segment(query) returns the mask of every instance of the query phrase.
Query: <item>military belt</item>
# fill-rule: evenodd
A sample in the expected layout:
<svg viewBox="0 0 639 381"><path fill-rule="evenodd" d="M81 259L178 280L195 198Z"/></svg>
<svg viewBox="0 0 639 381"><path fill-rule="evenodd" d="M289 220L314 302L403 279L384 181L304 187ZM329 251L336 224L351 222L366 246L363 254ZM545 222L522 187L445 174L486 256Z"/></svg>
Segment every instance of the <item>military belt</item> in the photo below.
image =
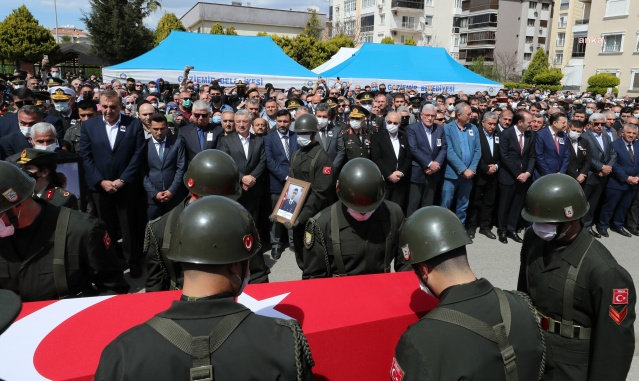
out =
<svg viewBox="0 0 639 381"><path fill-rule="evenodd" d="M587 328L582 326L576 325L570 325L566 331L565 327L562 333L562 327L561 320L556 320L552 318L546 316L542 314L538 311L536 311L537 318L543 330L554 334L558 334L562 336L570 339L574 339L585 340L590 339L591 333L591 328Z"/></svg>

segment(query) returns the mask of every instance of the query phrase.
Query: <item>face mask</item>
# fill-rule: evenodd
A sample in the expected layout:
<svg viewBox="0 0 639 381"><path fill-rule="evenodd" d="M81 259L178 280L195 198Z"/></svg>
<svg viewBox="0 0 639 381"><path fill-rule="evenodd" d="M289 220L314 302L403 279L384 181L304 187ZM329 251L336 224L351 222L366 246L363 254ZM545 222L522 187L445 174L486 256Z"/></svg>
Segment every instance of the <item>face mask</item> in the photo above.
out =
<svg viewBox="0 0 639 381"><path fill-rule="evenodd" d="M21 133L26 137L28 137L30 134L31 127L23 126L19 126Z"/></svg>
<svg viewBox="0 0 639 381"><path fill-rule="evenodd" d="M194 91L198 92L197 91L199 90L199 86L194 86Z"/></svg>
<svg viewBox="0 0 639 381"><path fill-rule="evenodd" d="M639 118L639 113L635 113L632 115L636 118Z"/></svg>
<svg viewBox="0 0 639 381"><path fill-rule="evenodd" d="M525 109L528 110L530 109L530 106L526 106Z"/></svg>
<svg viewBox="0 0 639 381"><path fill-rule="evenodd" d="M43 150L51 152L53 152L58 148L58 144L57 142L55 143L47 146L43 145L34 145L35 150L36 149Z"/></svg>
<svg viewBox="0 0 639 381"><path fill-rule="evenodd" d="M449 112L451 111L454 111L454 105L449 105L448 104L447 109Z"/></svg>
<svg viewBox="0 0 639 381"><path fill-rule="evenodd" d="M295 119L296 114L296 110L294 110L290 112L291 114L292 119Z"/></svg>
<svg viewBox="0 0 639 381"><path fill-rule="evenodd" d="M156 110L158 107L158 103L151 103L151 104Z"/></svg>
<svg viewBox="0 0 639 381"><path fill-rule="evenodd" d="M615 117L618 119L620 117L620 113L615 113Z"/></svg>
<svg viewBox="0 0 639 381"><path fill-rule="evenodd" d="M569 131L569 138L573 141L574 141L578 140L581 135L581 133L573 131Z"/></svg>
<svg viewBox="0 0 639 381"><path fill-rule="evenodd" d="M189 109L191 108L193 104L191 100L189 99L187 99L183 101L182 105L185 109Z"/></svg>
<svg viewBox="0 0 639 381"><path fill-rule="evenodd" d="M363 105L363 109L364 108L368 111L370 112L372 109L372 104L367 104L369 105Z"/></svg>
<svg viewBox="0 0 639 381"><path fill-rule="evenodd" d="M419 285L421 290L427 294L433 297L437 298L427 285L423 283L424 282L420 279L418 279Z"/></svg>
<svg viewBox="0 0 639 381"><path fill-rule="evenodd" d="M328 122L328 118L317 118L318 122L318 127L321 129L325 128L327 126Z"/></svg>
<svg viewBox="0 0 639 381"><path fill-rule="evenodd" d="M449 115L447 113L445 116L445 120L448 121L449 121L453 118Z"/></svg>
<svg viewBox="0 0 639 381"><path fill-rule="evenodd" d="M297 141L300 146L305 147L309 145L312 141L310 135L311 134L298 134L297 137Z"/></svg>
<svg viewBox="0 0 639 381"><path fill-rule="evenodd" d="M379 93L384 94L386 93L386 88L380 88L379 91Z"/></svg>
<svg viewBox="0 0 639 381"><path fill-rule="evenodd" d="M585 110L587 115L592 115L594 111L591 109L587 109Z"/></svg>
<svg viewBox="0 0 639 381"><path fill-rule="evenodd" d="M10 236L14 234L15 233L15 229L13 225L6 226L3 220L1 218L0 221L0 238L2 238Z"/></svg>
<svg viewBox="0 0 639 381"><path fill-rule="evenodd" d="M54 106L56 111L60 112L65 113L69 110L69 106L67 102L54 102Z"/></svg>
<svg viewBox="0 0 639 381"><path fill-rule="evenodd" d="M156 88L149 88L149 93L153 94L154 93L158 93L158 89Z"/></svg>
<svg viewBox="0 0 639 381"><path fill-rule="evenodd" d="M546 111L544 110L540 110L539 113L541 115L545 115Z"/></svg>
<svg viewBox="0 0 639 381"><path fill-rule="evenodd" d="M127 104L126 107L127 110L131 110L133 109L133 105L131 104Z"/></svg>
<svg viewBox="0 0 639 381"><path fill-rule="evenodd" d="M127 88L129 91L134 91L135 89L135 85L128 85Z"/></svg>
<svg viewBox="0 0 639 381"><path fill-rule="evenodd" d="M359 120L351 120L350 123L351 128L353 128L355 130L359 130L361 127L361 121Z"/></svg>
<svg viewBox="0 0 639 381"><path fill-rule="evenodd" d="M237 96L239 94L235 91L234 91L230 94L233 96Z"/></svg>
<svg viewBox="0 0 639 381"><path fill-rule="evenodd" d="M428 91L427 93L428 95L432 95L432 91Z"/></svg>
<svg viewBox="0 0 639 381"><path fill-rule="evenodd" d="M545 223L533 223L532 227L536 235L542 239L546 241L550 241L554 239L557 234L557 225Z"/></svg>
<svg viewBox="0 0 639 381"><path fill-rule="evenodd" d="M370 90L373 92L379 91L378 90L378 88L376 87L374 87Z"/></svg>
<svg viewBox="0 0 639 381"><path fill-rule="evenodd" d="M51 77L55 78L59 78L61 77L59 72L55 72L57 73L51 73Z"/></svg>
<svg viewBox="0 0 639 381"><path fill-rule="evenodd" d="M402 116L401 119L401 125L405 126L409 124L410 117L408 116Z"/></svg>
<svg viewBox="0 0 639 381"><path fill-rule="evenodd" d="M470 121L470 123L477 126L479 123L477 118L471 118Z"/></svg>
<svg viewBox="0 0 639 381"><path fill-rule="evenodd" d="M399 126L394 124L386 124L386 128L389 133L393 134L397 133Z"/></svg>
<svg viewBox="0 0 639 381"><path fill-rule="evenodd" d="M368 212L363 214L355 211L349 208L347 208L347 212L357 221L361 221L360 222L368 220L374 212L375 211Z"/></svg>
<svg viewBox="0 0 639 381"><path fill-rule="evenodd" d="M344 109L344 113L349 113L350 112L350 108L349 107L345 107Z"/></svg>
<svg viewBox="0 0 639 381"><path fill-rule="evenodd" d="M221 124L221 116L217 115L218 116L213 116L212 119L212 123L217 124Z"/></svg>
<svg viewBox="0 0 639 381"><path fill-rule="evenodd" d="M499 103L498 106L500 108L504 108L508 105L505 103Z"/></svg>
<svg viewBox="0 0 639 381"><path fill-rule="evenodd" d="M211 98L213 103L217 103L221 102L222 97L218 95L219 96L212 96L212 98Z"/></svg>

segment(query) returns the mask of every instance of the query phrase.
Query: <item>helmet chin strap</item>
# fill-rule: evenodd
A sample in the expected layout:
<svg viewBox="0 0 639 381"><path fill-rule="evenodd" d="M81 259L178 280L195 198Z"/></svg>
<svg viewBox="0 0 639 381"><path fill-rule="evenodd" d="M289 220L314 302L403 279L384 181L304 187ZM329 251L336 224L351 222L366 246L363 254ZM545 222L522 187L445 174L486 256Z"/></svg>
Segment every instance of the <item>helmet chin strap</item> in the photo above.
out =
<svg viewBox="0 0 639 381"><path fill-rule="evenodd" d="M18 226L20 211L16 217L16 215L11 208L4 213L7 215L7 216L11 225L15 228L19 227Z"/></svg>

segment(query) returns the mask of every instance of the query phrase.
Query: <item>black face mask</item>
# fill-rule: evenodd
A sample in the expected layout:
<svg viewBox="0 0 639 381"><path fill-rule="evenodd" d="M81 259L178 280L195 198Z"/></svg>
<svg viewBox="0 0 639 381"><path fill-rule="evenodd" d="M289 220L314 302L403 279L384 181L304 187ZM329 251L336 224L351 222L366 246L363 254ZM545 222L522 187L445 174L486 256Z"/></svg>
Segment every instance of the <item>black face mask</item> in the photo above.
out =
<svg viewBox="0 0 639 381"><path fill-rule="evenodd" d="M477 126L479 122L477 118L471 118L470 121L470 123L476 126Z"/></svg>
<svg viewBox="0 0 639 381"><path fill-rule="evenodd" d="M128 90L132 91L135 90L135 85L129 85L127 86Z"/></svg>
<svg viewBox="0 0 639 381"><path fill-rule="evenodd" d="M82 95L83 99L92 99L92 93L90 92L83 92Z"/></svg>
<svg viewBox="0 0 639 381"><path fill-rule="evenodd" d="M244 97L245 95L245 89L243 88L238 88L237 91L237 95L240 97Z"/></svg>
<svg viewBox="0 0 639 381"><path fill-rule="evenodd" d="M409 123L410 117L408 116L402 116L401 119L401 125L404 126L408 125Z"/></svg>
<svg viewBox="0 0 639 381"><path fill-rule="evenodd" d="M222 98L222 97L218 95L216 96L212 96L211 100L212 100L213 103L217 103L221 102Z"/></svg>
<svg viewBox="0 0 639 381"><path fill-rule="evenodd" d="M386 93L386 88L379 88L379 93L384 94Z"/></svg>

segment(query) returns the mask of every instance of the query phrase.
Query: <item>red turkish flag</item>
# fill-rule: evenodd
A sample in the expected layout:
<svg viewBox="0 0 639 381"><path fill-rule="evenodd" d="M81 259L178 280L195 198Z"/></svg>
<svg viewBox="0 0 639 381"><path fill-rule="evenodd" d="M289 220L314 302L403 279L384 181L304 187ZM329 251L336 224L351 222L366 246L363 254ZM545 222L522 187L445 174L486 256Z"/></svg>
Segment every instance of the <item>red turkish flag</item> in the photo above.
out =
<svg viewBox="0 0 639 381"><path fill-rule="evenodd" d="M628 304L628 292L629 292L628 288L624 288L626 289L614 289L613 292L612 304L620 305L621 304Z"/></svg>

